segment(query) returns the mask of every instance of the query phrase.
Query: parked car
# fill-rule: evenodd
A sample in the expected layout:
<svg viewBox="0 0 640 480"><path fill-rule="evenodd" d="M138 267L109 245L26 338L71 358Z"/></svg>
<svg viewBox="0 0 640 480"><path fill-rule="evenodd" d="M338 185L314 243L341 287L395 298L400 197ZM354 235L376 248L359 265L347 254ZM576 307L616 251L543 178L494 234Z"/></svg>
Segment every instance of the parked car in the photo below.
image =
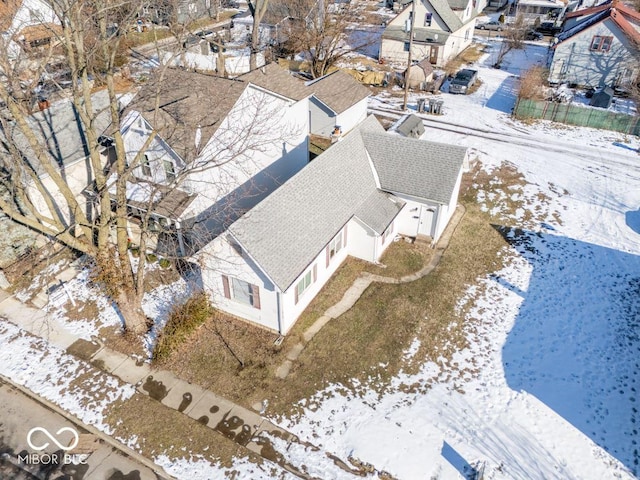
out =
<svg viewBox="0 0 640 480"><path fill-rule="evenodd" d="M459 93L464 94L468 93L468 90L476 83L478 74L477 70L467 69L463 69L458 72L450 83L449 88L449 92L455 94Z"/></svg>
<svg viewBox="0 0 640 480"><path fill-rule="evenodd" d="M561 31L561 27L557 26L555 22L549 21L541 22L539 26L535 28L536 31L545 35L555 35Z"/></svg>
<svg viewBox="0 0 640 480"><path fill-rule="evenodd" d="M483 30L489 30L500 31L504 30L505 26L500 22L496 20L494 20L478 25L476 28Z"/></svg>
<svg viewBox="0 0 640 480"><path fill-rule="evenodd" d="M533 30L529 30L527 31L526 31L524 36L525 40L530 41L534 41L541 40L544 38L543 34L537 31Z"/></svg>

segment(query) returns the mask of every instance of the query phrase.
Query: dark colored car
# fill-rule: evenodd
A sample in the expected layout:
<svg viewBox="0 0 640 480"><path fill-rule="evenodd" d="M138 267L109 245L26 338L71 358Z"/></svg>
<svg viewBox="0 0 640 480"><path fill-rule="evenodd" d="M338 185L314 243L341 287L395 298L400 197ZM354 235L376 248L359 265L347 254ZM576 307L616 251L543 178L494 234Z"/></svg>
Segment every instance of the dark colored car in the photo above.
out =
<svg viewBox="0 0 640 480"><path fill-rule="evenodd" d="M546 22L542 22L539 26L535 28L536 31L545 35L555 35L561 31L561 27L557 26L555 22L548 21Z"/></svg>
<svg viewBox="0 0 640 480"><path fill-rule="evenodd" d="M464 69L459 71L451 82L449 86L449 93L457 93L466 94L471 87L476 83L477 79L478 72L476 70L468 69Z"/></svg>
<svg viewBox="0 0 640 480"><path fill-rule="evenodd" d="M528 41L534 41L541 40L544 38L543 34L537 31L533 30L528 30L525 34L524 38Z"/></svg>

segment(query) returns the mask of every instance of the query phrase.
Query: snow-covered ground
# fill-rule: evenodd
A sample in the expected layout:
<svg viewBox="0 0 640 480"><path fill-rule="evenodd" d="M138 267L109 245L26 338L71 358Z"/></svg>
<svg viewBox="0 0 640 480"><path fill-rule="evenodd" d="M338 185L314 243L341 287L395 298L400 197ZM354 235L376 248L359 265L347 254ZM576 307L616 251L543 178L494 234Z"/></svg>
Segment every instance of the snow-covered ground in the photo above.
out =
<svg viewBox="0 0 640 480"><path fill-rule="evenodd" d="M343 458L353 456L401 479L457 479L479 463L485 463L485 479L585 479L630 478L639 471L637 398L640 342L637 333L640 311L640 158L629 149L639 147L638 140L617 133L539 123L527 126L513 121L508 115L515 101L516 77L531 64L543 61L545 50L531 45L525 52L513 51L504 63L506 70L491 70L491 53L479 62L481 89L469 96L444 95L445 115L437 119L495 132L513 133L531 139L527 146L427 128L427 137L472 147L486 172L507 163L518 169L528 183L519 193L505 187L497 196L495 186L478 185L478 200L493 216L513 244L503 252L507 267L479 280L458 303L467 311L469 347L454 356L460 371L477 369L477 374L464 374L464 380L446 380L445 371L451 367L425 362L417 375L402 374L393 380L391 392L381 396L362 385L357 395L335 385L308 401L304 416L283 420L282 425ZM509 212L500 206L508 199L521 200L536 216L536 221L523 222L523 211ZM400 385L425 385L435 381L426 393L404 393ZM373 107L399 103L385 95L372 101ZM565 144L567 151L560 152L548 145ZM406 355L415 355L415 344Z"/></svg>
<svg viewBox="0 0 640 480"><path fill-rule="evenodd" d="M631 150L640 147L640 141L617 133L538 122L528 126L510 119L519 75L530 65L544 61L547 49L532 45L509 54L501 71L490 68L496 45L490 45L490 51L478 64L482 86L470 96L443 95L444 115L433 119L476 129L465 134L427 128L427 138L468 146L487 173L507 163L520 172L528 184L514 189L497 184L477 185L479 202L512 244L502 252L506 266L471 285L457 305L467 318L469 347L456 353L450 364L423 362L417 374L398 374L381 396L369 385L361 384L356 394L337 384L307 400L303 416L277 421L300 437L343 459L352 456L400 479L459 479L479 463L485 465L485 479L588 479L631 478L639 471L637 391L639 378L640 262L640 157ZM6 323L0 321L0 372L99 428L110 431L103 417L109 402L130 398L133 389ZM235 471L237 478L285 478L288 474L242 461L228 471L186 452L183 460L160 454L155 461L178 478L223 478ZM355 478L319 451L287 449L276 441L276 445L293 465L303 465L319 479ZM110 305L101 303L97 292L87 288L86 272L66 285L78 301L95 300L102 315L95 322L75 323L78 335L89 338L104 325L119 322ZM166 318L165 299L189 293L183 281L160 288L145 298L145 312L155 318ZM372 108L399 107L400 99L381 94L371 101ZM474 135L479 131L504 133L527 142L511 142ZM414 341L404 354L407 362L418 363L419 342ZM66 322L61 303L51 308L58 321ZM507 200L522 202L523 208L511 213L506 207ZM76 386L70 379L81 374L89 383ZM525 222L524 208L537 214ZM136 449L137 438L121 439ZM408 393L404 385L423 386ZM452 369L463 373L451 380Z"/></svg>

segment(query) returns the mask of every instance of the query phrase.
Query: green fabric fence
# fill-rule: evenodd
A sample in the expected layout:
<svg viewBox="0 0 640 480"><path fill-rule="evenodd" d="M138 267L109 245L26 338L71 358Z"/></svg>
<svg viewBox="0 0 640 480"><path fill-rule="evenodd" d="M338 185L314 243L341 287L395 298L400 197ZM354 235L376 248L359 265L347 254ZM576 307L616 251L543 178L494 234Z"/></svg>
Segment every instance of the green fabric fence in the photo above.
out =
<svg viewBox="0 0 640 480"><path fill-rule="evenodd" d="M575 105L525 99L518 99L512 115L518 119L543 119L566 124L610 130L640 136L640 116L635 116L612 112L602 109L581 107Z"/></svg>

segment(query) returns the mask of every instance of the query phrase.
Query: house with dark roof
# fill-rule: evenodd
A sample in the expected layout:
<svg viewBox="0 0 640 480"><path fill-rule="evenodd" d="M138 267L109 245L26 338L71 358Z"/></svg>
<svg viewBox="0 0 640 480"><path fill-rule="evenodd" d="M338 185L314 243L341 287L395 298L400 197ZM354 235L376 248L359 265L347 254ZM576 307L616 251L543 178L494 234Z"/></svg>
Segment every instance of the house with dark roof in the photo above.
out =
<svg viewBox="0 0 640 480"><path fill-rule="evenodd" d="M441 67L469 46L472 40L476 16L481 10L481 4L473 0L420 0L415 6L414 35L412 49L412 59L419 60L426 59L433 65ZM411 1L402 1L403 9L388 25L383 32L379 56L381 60L406 64L409 50L409 35L412 12Z"/></svg>
<svg viewBox="0 0 640 480"><path fill-rule="evenodd" d="M195 255L201 267L202 285L211 296L217 308L285 335L303 311L348 255L372 262L379 261L384 251L398 235L438 239L455 211L467 148L407 138L386 132L372 115L236 221Z"/></svg>
<svg viewBox="0 0 640 480"><path fill-rule="evenodd" d="M640 13L616 0L599 6L576 11L566 15L562 31L556 38L556 42L552 47L549 62L549 82L554 83L568 83L592 87L606 86L625 87L637 81L640 73Z"/></svg>
<svg viewBox="0 0 640 480"><path fill-rule="evenodd" d="M168 69L144 85L124 114L121 131L132 173L127 192L130 210L138 218L151 210L153 221L164 236L173 238L180 251L171 253L186 255L197 250L223 231L241 215L307 164L309 121L308 93L303 84L273 64L244 77L231 79L177 69ZM277 85L272 90L264 86Z"/></svg>
<svg viewBox="0 0 640 480"><path fill-rule="evenodd" d="M18 57L22 51L36 48L56 42L61 34L60 21L49 3L43 0L2 0L0 4L0 30L10 58L14 59Z"/></svg>
<svg viewBox="0 0 640 480"><path fill-rule="evenodd" d="M61 216L71 229L74 224L74 213L63 208L67 203L58 187L57 176L61 177L77 200L86 215L90 217L87 191L92 189L94 179L93 168L89 159L90 149L97 147L107 164L106 147L90 145L86 131L74 103L69 99L65 99L27 117L27 123L40 147L35 151L22 129L14 122L6 122L0 130L0 165L4 164L8 171L15 171L17 165L25 165L16 169L25 172L28 167L34 175L24 175L23 183L26 187L27 196L45 223L47 218L52 219ZM111 116L109 110L109 98L105 89L93 94L91 100L94 111L93 125L98 136L107 133L111 125ZM20 157L20 161L16 162L16 156Z"/></svg>

